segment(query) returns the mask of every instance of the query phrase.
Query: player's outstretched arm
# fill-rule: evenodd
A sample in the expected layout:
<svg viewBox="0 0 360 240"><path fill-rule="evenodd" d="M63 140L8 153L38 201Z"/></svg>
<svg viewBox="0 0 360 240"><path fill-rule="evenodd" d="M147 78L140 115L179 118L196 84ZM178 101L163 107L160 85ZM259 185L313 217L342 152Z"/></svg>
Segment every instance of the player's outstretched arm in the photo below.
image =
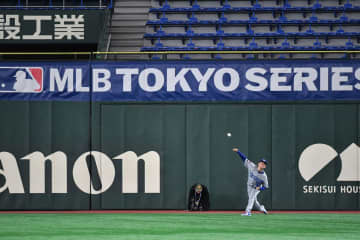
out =
<svg viewBox="0 0 360 240"><path fill-rule="evenodd" d="M247 158L242 152L239 152L241 151L237 148L233 148L232 150L238 154L243 161L244 163Z"/></svg>

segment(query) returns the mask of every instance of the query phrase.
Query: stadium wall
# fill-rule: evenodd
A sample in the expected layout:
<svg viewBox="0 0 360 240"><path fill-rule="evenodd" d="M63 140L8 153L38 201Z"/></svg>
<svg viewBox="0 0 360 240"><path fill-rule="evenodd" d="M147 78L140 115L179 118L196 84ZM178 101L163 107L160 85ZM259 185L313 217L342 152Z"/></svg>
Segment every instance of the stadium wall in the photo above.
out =
<svg viewBox="0 0 360 240"><path fill-rule="evenodd" d="M358 100L252 101L221 101L172 100L168 96L162 101L151 102L151 95L146 95L150 101L130 101L116 100L116 88L109 91L114 100L101 101L91 93L76 100L70 100L81 92L50 92L48 82L48 66L44 64L44 78L43 101L26 93L2 92L0 104L1 113L0 136L0 206L1 210L128 209L185 209L188 191L192 184L199 182L209 187L212 210L223 209L227 210L242 209L246 206L247 198L246 182L247 172L239 158L230 149L238 146L253 162L263 157L270 161L266 171L270 180L270 189L259 195L259 200L272 210L350 210L359 209L360 161L359 157L360 117L360 105ZM93 70L82 74L84 87L94 76ZM63 69L75 63L47 63L53 68ZM153 63L152 67L164 67L164 62ZM8 68L12 75L19 67L10 69L8 65L1 69ZM229 66L233 63L218 62L219 66ZM133 93L138 96L144 94L138 89ZM199 63L200 70L209 63ZM183 94L177 89L173 94L178 95ZM74 67L85 68L85 63ZM346 65L358 63L341 62ZM178 62L178 67L187 62ZM166 91L158 94L166 96ZM146 67L138 63L139 68ZM92 92L95 86L90 86Z"/></svg>

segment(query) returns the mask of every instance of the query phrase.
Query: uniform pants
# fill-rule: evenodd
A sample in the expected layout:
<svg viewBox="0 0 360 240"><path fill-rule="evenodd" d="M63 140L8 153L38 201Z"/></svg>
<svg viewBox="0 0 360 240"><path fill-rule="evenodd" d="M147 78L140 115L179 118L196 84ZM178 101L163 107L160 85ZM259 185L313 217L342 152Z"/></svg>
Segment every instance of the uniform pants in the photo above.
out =
<svg viewBox="0 0 360 240"><path fill-rule="evenodd" d="M262 207L258 201L257 200L257 196L260 192L260 190L258 190L251 186L247 186L248 196L248 206L247 204L246 210L247 212L251 212L251 209L252 211L254 205L259 210L261 210L261 206Z"/></svg>

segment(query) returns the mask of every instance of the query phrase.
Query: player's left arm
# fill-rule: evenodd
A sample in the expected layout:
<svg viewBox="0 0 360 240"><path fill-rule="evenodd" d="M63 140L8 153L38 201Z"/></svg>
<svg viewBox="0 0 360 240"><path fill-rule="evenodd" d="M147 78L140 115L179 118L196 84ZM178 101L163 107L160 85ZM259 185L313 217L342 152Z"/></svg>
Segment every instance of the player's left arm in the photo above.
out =
<svg viewBox="0 0 360 240"><path fill-rule="evenodd" d="M242 160L244 164L245 167L248 168L254 168L257 166L252 162L237 148L233 148L233 151L237 153Z"/></svg>
<svg viewBox="0 0 360 240"><path fill-rule="evenodd" d="M246 162L247 158L238 148L233 148L233 151L237 153L244 163Z"/></svg>

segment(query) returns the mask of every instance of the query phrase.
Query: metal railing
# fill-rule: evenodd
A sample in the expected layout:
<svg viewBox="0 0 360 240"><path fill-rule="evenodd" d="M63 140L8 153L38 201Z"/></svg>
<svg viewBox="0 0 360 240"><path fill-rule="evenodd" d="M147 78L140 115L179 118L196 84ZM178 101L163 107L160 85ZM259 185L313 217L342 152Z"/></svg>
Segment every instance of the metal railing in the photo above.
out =
<svg viewBox="0 0 360 240"><path fill-rule="evenodd" d="M106 52L109 52L110 47L111 43L111 36L112 38L111 32L108 37L106 49ZM107 60L107 58L108 54L105 54L104 58L105 56L105 60Z"/></svg>
<svg viewBox="0 0 360 240"><path fill-rule="evenodd" d="M215 50L217 51L143 51L139 52L135 51L111 52L93 52L91 53L95 55L108 54L120 54L118 55L125 54L156 54L160 55L173 54L272 54L284 54L295 53L300 54L305 53L356 53L360 53L360 50L317 50L297 51L293 50L293 51L280 50L272 51L256 51L252 50L246 51L219 51Z"/></svg>
<svg viewBox="0 0 360 240"><path fill-rule="evenodd" d="M360 53L360 50L320 50L290 51L285 50L269 51L257 51L253 50L245 51L219 51L214 51L111 51L103 51L105 52L97 51L61 52L0 52L0 55L104 55L108 54L121 55L142 55L155 54L159 55L176 54L272 54L270 53L277 54L287 54L292 53L296 54L327 53Z"/></svg>
<svg viewBox="0 0 360 240"><path fill-rule="evenodd" d="M324 53L322 54L331 53L360 53L360 50L321 50L291 51L282 50L274 51L254 51L250 50L248 51L117 51L106 51L102 52L98 51L71 52L0 52L0 55L111 55L109 54L116 55L143 55L154 54L158 55L177 54L288 54L292 53L295 54L299 54Z"/></svg>
<svg viewBox="0 0 360 240"><path fill-rule="evenodd" d="M255 56L262 54L340 54L349 55L360 54L360 50L332 50L326 51L322 50L294 51L254 51L248 50L250 51L122 51L118 52L104 51L95 51L73 52L0 52L0 59L6 60L5 59L6 56L24 56L24 57L28 56L34 59L39 58L40 61L43 58L54 56L56 60L56 56L72 56L76 59L81 56L85 58L103 60L107 60L109 55L122 56L146 55L149 56L161 56L158 60L167 60L167 56L176 54L180 55L195 54L193 55L202 54L209 54L213 55L220 54L252 54ZM109 50L110 38L112 37L107 38L105 49ZM149 60L156 60L150 57ZM211 59L214 60L222 60L220 59Z"/></svg>

